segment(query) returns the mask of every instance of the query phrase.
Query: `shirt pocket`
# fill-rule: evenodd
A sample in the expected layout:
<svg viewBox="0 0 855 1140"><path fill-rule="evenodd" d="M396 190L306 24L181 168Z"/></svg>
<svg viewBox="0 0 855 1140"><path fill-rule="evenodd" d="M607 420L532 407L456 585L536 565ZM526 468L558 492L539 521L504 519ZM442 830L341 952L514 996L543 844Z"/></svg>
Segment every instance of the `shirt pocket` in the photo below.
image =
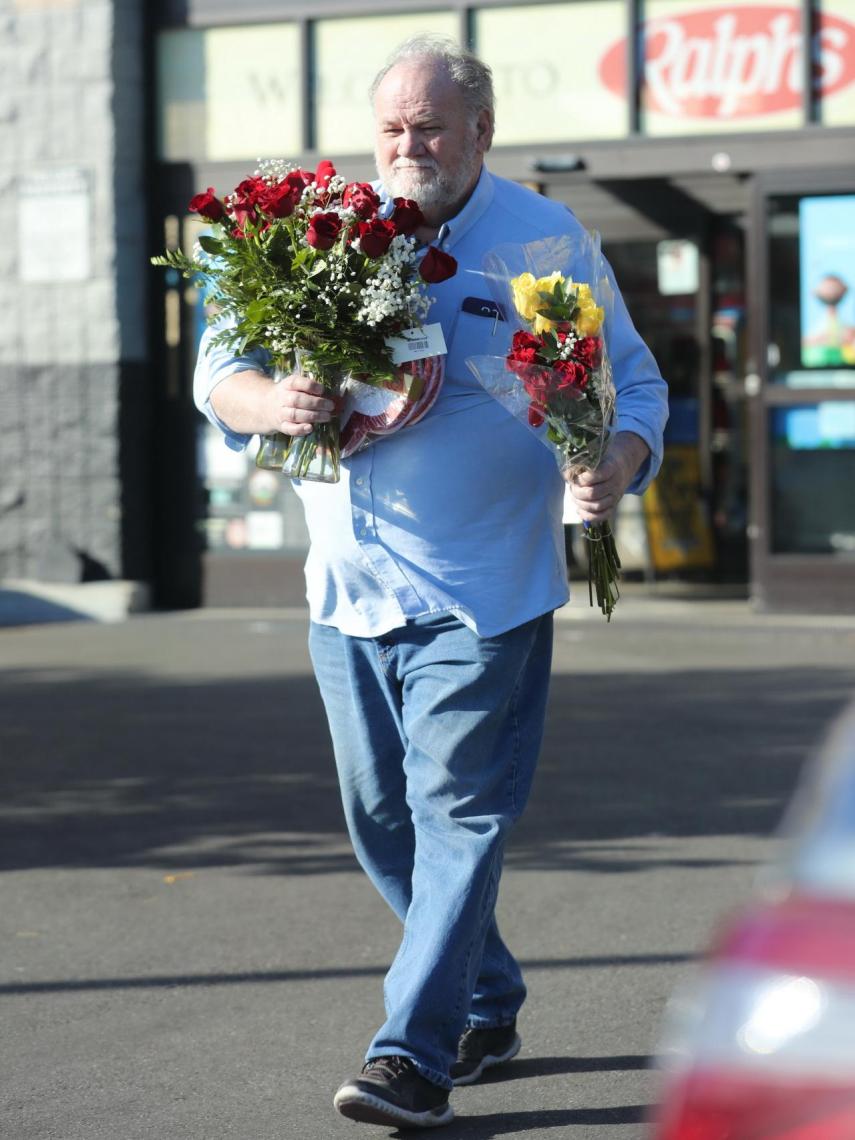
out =
<svg viewBox="0 0 855 1140"><path fill-rule="evenodd" d="M446 379L455 385L473 391L484 391L466 362L468 358L482 356L505 357L510 347L512 331L508 322L491 316L483 316L466 311L461 308L457 314L449 343L446 365Z"/></svg>

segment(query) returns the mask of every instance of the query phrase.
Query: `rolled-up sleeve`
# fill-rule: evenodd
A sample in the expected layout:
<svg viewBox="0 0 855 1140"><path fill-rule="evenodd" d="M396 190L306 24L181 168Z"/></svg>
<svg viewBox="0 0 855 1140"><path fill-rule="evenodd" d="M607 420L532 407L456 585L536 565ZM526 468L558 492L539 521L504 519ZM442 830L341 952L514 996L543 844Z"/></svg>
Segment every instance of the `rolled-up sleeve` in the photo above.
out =
<svg viewBox="0 0 855 1140"><path fill-rule="evenodd" d="M242 371L267 371L269 356L262 348L240 355L234 355L227 347L211 344L213 337L226 326L221 323L210 326L202 336L194 374L194 401L197 407L224 435L227 446L236 451L243 451L254 436L235 432L219 419L212 406L211 396L217 385L228 377Z"/></svg>
<svg viewBox="0 0 855 1140"><path fill-rule="evenodd" d="M616 404L615 431L630 431L641 437L650 449L650 454L628 488L629 493L641 494L658 472L662 461L664 428L668 418L667 386L661 375L654 357L634 327L618 287L615 285L614 305L609 349L616 392Z"/></svg>

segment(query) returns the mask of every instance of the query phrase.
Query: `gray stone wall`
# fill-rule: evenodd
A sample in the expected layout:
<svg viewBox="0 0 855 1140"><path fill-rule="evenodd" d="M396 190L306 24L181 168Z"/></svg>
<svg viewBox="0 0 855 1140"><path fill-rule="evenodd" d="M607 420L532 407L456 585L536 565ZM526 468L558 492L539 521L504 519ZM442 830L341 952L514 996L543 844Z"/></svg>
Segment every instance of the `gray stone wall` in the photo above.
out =
<svg viewBox="0 0 855 1140"><path fill-rule="evenodd" d="M146 355L143 17L141 0L0 0L0 216L5 220L0 229L0 578L28 578L70 582L128 575L123 552L125 474L120 439L120 402L127 372L144 384Z"/></svg>

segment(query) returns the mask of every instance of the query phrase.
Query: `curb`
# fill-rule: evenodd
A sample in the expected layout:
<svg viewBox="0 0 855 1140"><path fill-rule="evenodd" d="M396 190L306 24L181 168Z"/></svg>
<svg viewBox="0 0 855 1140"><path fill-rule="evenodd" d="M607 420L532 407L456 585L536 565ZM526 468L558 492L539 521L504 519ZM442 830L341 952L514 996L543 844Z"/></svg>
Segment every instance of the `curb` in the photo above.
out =
<svg viewBox="0 0 855 1140"><path fill-rule="evenodd" d="M66 583L50 583L27 579L3 579L0 583L0 628L6 627L67 621L120 622L132 614L149 610L150 597L147 585L141 582L124 580L70 584Z"/></svg>

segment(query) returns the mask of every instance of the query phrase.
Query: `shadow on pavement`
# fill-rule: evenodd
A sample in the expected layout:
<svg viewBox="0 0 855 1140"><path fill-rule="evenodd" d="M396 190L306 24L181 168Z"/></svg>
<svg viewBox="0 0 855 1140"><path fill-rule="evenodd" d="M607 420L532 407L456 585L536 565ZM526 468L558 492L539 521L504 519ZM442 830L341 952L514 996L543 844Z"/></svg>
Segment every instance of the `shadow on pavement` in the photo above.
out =
<svg viewBox="0 0 855 1140"><path fill-rule="evenodd" d="M497 1137L529 1131L585 1125L608 1125L646 1123L650 1118L654 1106L644 1105L629 1105L611 1108L582 1108L488 1114L458 1115L452 1123L442 1129L442 1136L447 1140L492 1140ZM395 1130L391 1135L402 1140L413 1137L413 1130Z"/></svg>
<svg viewBox="0 0 855 1140"><path fill-rule="evenodd" d="M126 671L89 673L83 668L7 672L0 697L1 869L63 866L184 868L239 865L257 873L308 875L356 870L344 828L322 707L313 679L302 675L247 680L175 681ZM769 833L775 827L808 750L852 693L855 670L825 667L712 670L681 672L555 675L545 744L531 804L509 848L507 864L522 868L624 872L668 862L668 851L651 848L650 837ZM619 851L603 845L621 839Z"/></svg>
<svg viewBox="0 0 855 1140"><path fill-rule="evenodd" d="M18 996L30 994L71 993L122 990L150 990L193 987L205 988L330 981L360 977L384 977L388 966L373 965L369 966L336 967L281 971L232 972L220 974L176 974L0 983L0 996ZM683 964L693 959L687 954L653 955L593 956L561 959L521 959L520 964L525 971L614 967L638 967ZM515 1063L525 1067L527 1061Z"/></svg>
<svg viewBox="0 0 855 1140"><path fill-rule="evenodd" d="M576 1057L570 1056L517 1058L502 1067L500 1071L489 1070L478 1080L480 1086L536 1077L598 1072L622 1072L648 1070L654 1059L646 1054L633 1055L600 1057Z"/></svg>

